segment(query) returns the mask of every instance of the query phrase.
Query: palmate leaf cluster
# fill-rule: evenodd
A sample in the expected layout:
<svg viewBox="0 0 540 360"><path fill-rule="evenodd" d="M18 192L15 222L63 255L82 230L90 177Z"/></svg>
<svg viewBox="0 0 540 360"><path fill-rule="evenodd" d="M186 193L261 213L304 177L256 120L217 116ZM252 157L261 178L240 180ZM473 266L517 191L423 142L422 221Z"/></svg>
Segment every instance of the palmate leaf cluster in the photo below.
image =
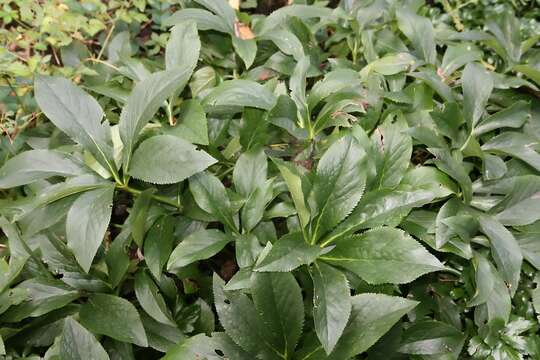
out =
<svg viewBox="0 0 540 360"><path fill-rule="evenodd" d="M116 32L106 53L106 67L99 66L79 84L60 76L34 75L33 98L47 122L28 130L2 151L7 155L0 170L0 226L3 232L0 263L0 353L8 358L83 359L337 359L520 359L540 357L539 315L540 223L540 67L539 32L521 31L520 21L510 9L486 21L485 27L457 30L451 19L429 18L432 8L420 1L342 1L336 9L319 4L292 4L265 16L239 12L223 0L188 1L162 22L170 31L163 55L148 59L134 53L128 32Z"/></svg>

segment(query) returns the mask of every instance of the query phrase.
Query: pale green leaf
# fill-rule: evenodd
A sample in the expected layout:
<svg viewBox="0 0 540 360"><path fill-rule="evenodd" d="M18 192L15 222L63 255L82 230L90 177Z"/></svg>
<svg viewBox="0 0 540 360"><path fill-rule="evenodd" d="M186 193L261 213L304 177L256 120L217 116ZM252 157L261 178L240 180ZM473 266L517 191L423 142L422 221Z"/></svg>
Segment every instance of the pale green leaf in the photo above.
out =
<svg viewBox="0 0 540 360"><path fill-rule="evenodd" d="M463 115L468 124L470 129L474 129L484 112L493 88L493 79L491 75L484 67L477 63L468 63L463 71L462 76L463 106Z"/></svg>
<svg viewBox="0 0 540 360"><path fill-rule="evenodd" d="M165 57L165 61L167 70L180 69L188 69L189 74L191 74L197 65L201 46L200 40L198 35L196 23L192 21L186 21L174 26L171 31L171 34L166 46Z"/></svg>
<svg viewBox="0 0 540 360"><path fill-rule="evenodd" d="M9 188L27 184L54 176L60 176L67 177L81 175L86 172L83 164L71 156L54 150L29 150L21 153L8 160L0 169L0 188Z"/></svg>
<svg viewBox="0 0 540 360"><path fill-rule="evenodd" d="M103 166L112 171L116 169L112 154L112 145L108 125L100 123L103 117L103 110L95 99L68 80L61 77L37 76L34 83L35 99L42 111L54 125L92 153Z"/></svg>
<svg viewBox="0 0 540 360"><path fill-rule="evenodd" d="M395 11L398 22L398 27L412 43L415 49L427 63L434 64L436 63L436 48L434 31L433 26L430 20L414 13L409 8L402 8Z"/></svg>
<svg viewBox="0 0 540 360"><path fill-rule="evenodd" d="M103 240L108 227L111 216L114 187L110 186L107 187L88 191L82 194L73 204L68 211L66 223L66 233L68 246L72 251L77 261L85 272L88 272L92 263L94 257Z"/></svg>
<svg viewBox="0 0 540 360"><path fill-rule="evenodd" d="M203 100L203 107L211 111L219 110L219 108L232 108L235 113L239 108L246 107L252 107L265 110L269 110L276 104L276 96L265 87L251 80L236 79L234 80L225 81L213 89Z"/></svg>
<svg viewBox="0 0 540 360"><path fill-rule="evenodd" d="M194 144L209 145L207 119L203 108L197 100L191 99L182 102L177 119L177 124L173 127L167 127L165 131L169 134L177 136Z"/></svg>
<svg viewBox="0 0 540 360"><path fill-rule="evenodd" d="M193 175L201 172L218 161L202 150L198 150L195 146L184 140L172 135L158 135L145 140L135 151L129 173L134 177L150 183L159 184L169 184L179 182Z"/></svg>
<svg viewBox="0 0 540 360"><path fill-rule="evenodd" d="M132 152L135 144L142 129L152 118L168 97L182 90L191 76L191 72L189 68L184 69L176 69L158 72L154 73L147 78L137 83L131 93L121 113L119 125L120 134L124 147L123 149L124 153L123 163L125 169L129 169Z"/></svg>

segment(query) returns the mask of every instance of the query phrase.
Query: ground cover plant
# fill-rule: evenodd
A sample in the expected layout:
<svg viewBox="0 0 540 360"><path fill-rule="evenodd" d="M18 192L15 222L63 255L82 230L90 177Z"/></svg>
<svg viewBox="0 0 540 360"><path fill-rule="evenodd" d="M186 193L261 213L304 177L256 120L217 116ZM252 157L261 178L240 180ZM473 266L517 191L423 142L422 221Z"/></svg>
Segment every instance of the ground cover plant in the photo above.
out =
<svg viewBox="0 0 540 360"><path fill-rule="evenodd" d="M27 2L20 0L2 5L2 38L7 45L2 52L2 130L0 180L0 355L7 359L283 359L287 360L408 359L539 359L540 271L540 35L534 2L385 1L293 2L265 15L258 10L274 7L250 1L200 0L191 1Z"/></svg>

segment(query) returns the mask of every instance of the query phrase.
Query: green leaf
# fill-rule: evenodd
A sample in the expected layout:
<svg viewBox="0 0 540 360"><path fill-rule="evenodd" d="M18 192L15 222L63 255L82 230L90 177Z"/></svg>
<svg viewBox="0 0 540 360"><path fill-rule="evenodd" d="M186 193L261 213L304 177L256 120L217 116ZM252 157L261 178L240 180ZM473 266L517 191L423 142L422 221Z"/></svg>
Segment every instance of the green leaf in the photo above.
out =
<svg viewBox="0 0 540 360"><path fill-rule="evenodd" d="M442 81L440 76L433 70L425 69L426 70L419 71L412 73L407 74L423 81L440 95L442 99L450 103L455 101L455 97L451 88L447 84Z"/></svg>
<svg viewBox="0 0 540 360"><path fill-rule="evenodd" d="M161 278L161 273L163 268L170 256L172 249L174 237L174 218L170 216L163 216L155 222L148 232L144 242L144 256L146 264L153 276L157 279Z"/></svg>
<svg viewBox="0 0 540 360"><path fill-rule="evenodd" d="M212 333L212 341L214 348L222 351L226 357L230 359L245 360L251 360L253 356L246 352L231 339L227 334L223 332L217 333Z"/></svg>
<svg viewBox="0 0 540 360"><path fill-rule="evenodd" d="M308 199L314 226L313 237L315 241L342 221L355 207L363 194L365 186L365 175L362 171L366 156L365 152L354 137L346 136L333 143L331 147L325 152L318 163L316 175L313 181L313 185Z"/></svg>
<svg viewBox="0 0 540 360"><path fill-rule="evenodd" d="M433 161L438 168L446 173L460 184L464 200L468 204L472 198L472 183L470 178L463 165L463 162L458 160L450 153L448 149L436 148L428 148L428 151L436 157Z"/></svg>
<svg viewBox="0 0 540 360"><path fill-rule="evenodd" d="M492 180L499 179L504 176L508 169L504 161L500 157L496 156L486 153L484 153L483 176L485 180Z"/></svg>
<svg viewBox="0 0 540 360"><path fill-rule="evenodd" d="M265 18L260 30L260 34L265 34L270 31L272 31L290 17L294 16L302 20L314 18L322 18L329 17L332 13L332 9L325 7L296 4L282 7L275 11Z"/></svg>
<svg viewBox="0 0 540 360"><path fill-rule="evenodd" d="M531 137L526 134L515 132L504 132L499 135L492 138L489 141L482 145L482 150L498 154L500 153L509 155L521 160L528 164L538 171L540 171L540 154L536 151L534 146L538 144L538 140Z"/></svg>
<svg viewBox="0 0 540 360"><path fill-rule="evenodd" d="M242 228L247 232L249 232L262 220L266 206L273 198L272 185L273 187L273 178L264 182L250 194L241 210L241 216Z"/></svg>
<svg viewBox="0 0 540 360"><path fill-rule="evenodd" d="M185 338L182 332L178 328L158 322L144 312L141 312L141 318L147 338L149 347L161 352L166 352L175 345ZM179 317L183 318L187 317L185 325L190 326L193 321L193 317L196 316L190 306L185 312L180 311Z"/></svg>
<svg viewBox="0 0 540 360"><path fill-rule="evenodd" d="M539 70L534 67L530 65L520 65L522 64L513 66L513 70L517 71L523 74L527 77L534 81L539 87L540 85L540 70Z"/></svg>
<svg viewBox="0 0 540 360"><path fill-rule="evenodd" d="M306 80L307 74L310 64L310 59L308 56L304 56L296 65L289 81L290 96L296 105L301 122L301 128L307 128L308 124L311 120L309 118L309 111L306 96Z"/></svg>
<svg viewBox="0 0 540 360"><path fill-rule="evenodd" d="M102 294L94 294L89 297L87 302L81 308L79 314L81 324L93 333L105 335L119 341L132 343L139 346L144 347L148 346L146 334L142 324L140 316L134 306L127 300L114 295Z"/></svg>
<svg viewBox="0 0 540 360"><path fill-rule="evenodd" d="M236 19L236 15L234 10L229 4L226 0L194 0L199 4L205 7L210 10L224 20L229 26L229 30L233 30L233 26Z"/></svg>
<svg viewBox="0 0 540 360"><path fill-rule="evenodd" d="M270 110L275 104L277 99L274 94L265 87L251 80L236 79L223 82L212 90L204 99L202 105L208 111L212 111L219 110L220 106L228 109L233 108L236 113L238 108L247 107L252 107L266 110Z"/></svg>
<svg viewBox="0 0 540 360"><path fill-rule="evenodd" d="M251 287L254 304L261 318L261 321L268 336L268 341L283 354L293 354L295 348L301 334L304 320L304 305L301 290L292 273L254 273Z"/></svg>
<svg viewBox="0 0 540 360"><path fill-rule="evenodd" d="M232 231L236 231L236 226L232 218L233 214L231 203L227 195L225 187L217 177L207 172L203 172L191 177L189 180L189 187L196 203L201 209L213 215L226 225Z"/></svg>
<svg viewBox="0 0 540 360"><path fill-rule="evenodd" d="M262 36L258 36L258 40L267 40L271 41L278 47L280 51L287 55L291 55L296 61L299 61L305 56L304 51L302 44L296 35L292 32L285 29L279 29L274 31L267 33Z"/></svg>
<svg viewBox="0 0 540 360"><path fill-rule="evenodd" d="M16 289L21 289L25 291L27 295L27 300L17 305L11 307L0 318L1 322L17 322L29 317L37 317L48 313L52 311L63 307L80 297L80 293L57 280L51 280L34 278L24 281L17 285Z"/></svg>
<svg viewBox="0 0 540 360"><path fill-rule="evenodd" d="M408 185L391 190L383 189L366 193L357 206L347 219L340 224L322 243L326 245L345 235L350 234L357 230L391 224L397 222L413 208L421 206L430 202L438 196L435 190L428 187L420 186L411 189Z"/></svg>
<svg viewBox="0 0 540 360"><path fill-rule="evenodd" d="M266 359L275 359L280 352L269 344L256 309L253 303L245 294L229 292L224 292L223 288L224 282L214 273L213 282L213 290L215 307L220 321L228 336L245 351L259 358Z"/></svg>
<svg viewBox="0 0 540 360"><path fill-rule="evenodd" d="M348 89L360 83L360 77L357 71L346 69L337 69L325 74L324 78L313 85L309 92L307 100L309 109L314 109L319 102L331 95Z"/></svg>
<svg viewBox="0 0 540 360"><path fill-rule="evenodd" d="M406 133L407 125L404 121L399 121L392 124L385 123L374 132L373 138L378 150L376 162L377 172L377 187L382 188L392 188L398 185L403 177L409 165L412 152L412 138Z"/></svg>
<svg viewBox="0 0 540 360"><path fill-rule="evenodd" d="M98 102L92 97L68 80L60 77L36 76L34 85L35 97L37 103L43 112L55 126L92 153L101 164L111 171L116 171L112 153L112 147L108 125L101 123L103 112Z"/></svg>
<svg viewBox="0 0 540 360"><path fill-rule="evenodd" d="M148 213L152 204L152 197L155 192L155 189L150 188L141 192L134 202L133 206L124 226L123 231L126 231L131 234L135 242L139 247L143 245L144 238L147 228Z"/></svg>
<svg viewBox="0 0 540 360"><path fill-rule="evenodd" d="M527 120L531 118L530 109L530 103L523 101L517 101L509 107L489 116L482 121L475 127L474 132L476 136L501 128L520 128Z"/></svg>
<svg viewBox="0 0 540 360"><path fill-rule="evenodd" d="M451 75L457 70L468 63L476 61L480 61L482 57L482 52L477 49L477 47L470 43L460 43L448 46L443 57L442 63L440 68L442 73L445 77L449 77Z"/></svg>
<svg viewBox="0 0 540 360"><path fill-rule="evenodd" d="M136 84L129 97L126 104L121 112L119 125L120 135L123 143L124 161L123 159L124 169L129 169L133 148L143 127L150 121L160 107L169 96L182 90L191 76L191 68L180 69L174 69L154 73Z"/></svg>
<svg viewBox="0 0 540 360"><path fill-rule="evenodd" d="M523 258L519 245L510 231L493 218L488 216L479 216L480 229L490 240L493 257L512 295L516 292L520 277L520 274Z"/></svg>
<svg viewBox="0 0 540 360"><path fill-rule="evenodd" d="M62 334L60 340L59 350L61 359L82 360L90 359L101 360L108 360L109 358L108 354L92 333L91 333L71 317L65 318Z"/></svg>
<svg viewBox="0 0 540 360"><path fill-rule="evenodd" d="M224 33L230 33L231 29L225 20L217 16L206 10L192 8L188 8L176 12L162 22L166 26L180 25L190 21L195 21L199 30L213 30Z"/></svg>
<svg viewBox="0 0 540 360"><path fill-rule="evenodd" d="M433 26L430 20L414 13L409 8L402 8L396 11L396 15L399 29L411 42L416 50L426 63L435 64L436 62L436 48L434 31Z"/></svg>
<svg viewBox="0 0 540 360"><path fill-rule="evenodd" d="M212 339L203 334L198 334L194 336L186 338L182 341L169 349L162 359L165 360L194 359L199 359L204 360L208 359L214 360L217 356Z"/></svg>
<svg viewBox="0 0 540 360"><path fill-rule="evenodd" d="M11 306L19 304L28 299L28 295L26 290L21 288L15 288L0 292L0 314L2 314L8 310Z"/></svg>
<svg viewBox="0 0 540 360"><path fill-rule="evenodd" d="M468 63L465 68L462 74L463 106L463 115L470 129L474 129L484 112L493 88L493 79L490 73L482 66L477 63Z"/></svg>
<svg viewBox="0 0 540 360"><path fill-rule="evenodd" d="M363 78L366 78L372 71L382 75L393 75L402 72L406 71L413 66L416 62L416 58L410 54L405 52L394 54L389 54L379 59L375 60L371 62L362 69L360 73Z"/></svg>
<svg viewBox="0 0 540 360"><path fill-rule="evenodd" d="M459 353L463 345L465 338L461 332L452 326L439 321L426 320L416 323L405 331L401 345L399 348L399 352L407 354L422 355L437 355L455 353Z"/></svg>
<svg viewBox="0 0 540 360"><path fill-rule="evenodd" d="M475 276L476 290L474 295L467 304L469 306L474 306L486 303L487 308L488 318L490 321L498 319L508 322L512 308L510 293L503 279L489 260L480 254L476 253L473 259L473 263L476 272Z"/></svg>
<svg viewBox="0 0 540 360"><path fill-rule="evenodd" d="M271 248L266 256L258 260L254 270L262 272L289 272L302 265L306 265L312 263L324 250L320 247L315 245L311 245L305 242L301 233L290 233L277 240Z"/></svg>
<svg viewBox="0 0 540 360"><path fill-rule="evenodd" d="M305 198L302 189L302 175L298 169L292 163L286 162L276 158L271 158L271 159L277 167L286 183L294 203L302 227L306 226L309 220L310 216L309 210L307 208Z"/></svg>
<svg viewBox="0 0 540 360"><path fill-rule="evenodd" d="M8 160L0 169L0 188L9 188L27 184L54 176L60 176L67 177L81 175L87 172L82 164L70 155L52 150L29 150L21 153Z"/></svg>
<svg viewBox="0 0 540 360"><path fill-rule="evenodd" d="M88 272L92 263L94 257L103 240L108 227L111 216L114 187L110 186L107 187L88 191L79 196L75 201L69 210L66 221L66 233L68 246L72 251L77 261L85 272Z"/></svg>
<svg viewBox="0 0 540 360"><path fill-rule="evenodd" d="M236 191L245 198L249 197L254 191L265 183L267 175L267 158L263 148L256 148L245 152L239 157L234 167L233 174L233 181Z"/></svg>
<svg viewBox="0 0 540 360"><path fill-rule="evenodd" d="M330 360L337 360L348 359L367 350L380 338L391 329L394 324L403 316L419 304L418 302L402 298L379 294L366 293L351 297L352 309L349 322L335 348L328 358Z"/></svg>
<svg viewBox="0 0 540 360"><path fill-rule="evenodd" d="M244 63L246 69L249 69L253 63L255 59L257 51L257 44L255 39L251 39L245 40L233 35L232 38L232 44L235 50L235 51Z"/></svg>
<svg viewBox="0 0 540 360"><path fill-rule="evenodd" d="M192 21L185 21L175 26L171 29L170 38L166 45L165 60L167 70L180 69L187 69L190 75L196 67L198 61L201 45L201 43L198 35L196 23Z"/></svg>
<svg viewBox="0 0 540 360"><path fill-rule="evenodd" d="M230 240L230 238L222 232L218 230L212 229L208 230L202 229L187 236L173 251L168 261L167 269L170 270L182 267L199 260L207 259L221 251Z"/></svg>
<svg viewBox="0 0 540 360"><path fill-rule="evenodd" d="M336 269L323 263L315 262L310 269L310 273L313 280L314 289L313 300L313 316L317 335L326 353L330 354L341 336L351 313L351 302L350 291L347 279L343 273Z"/></svg>
<svg viewBox="0 0 540 360"><path fill-rule="evenodd" d="M144 270L137 272L135 279L135 286L134 286L136 298L144 311L158 322L176 327L176 323L172 319L172 315L158 289L150 276L148 276Z"/></svg>
<svg viewBox="0 0 540 360"><path fill-rule="evenodd" d="M191 99L183 102L180 106L178 117L178 123L173 127L166 128L166 133L177 136L194 144L209 145L208 132L208 128L206 115L202 106L197 100Z"/></svg>
<svg viewBox="0 0 540 360"><path fill-rule="evenodd" d="M134 177L150 183L159 184L170 184L179 182L195 174L199 173L217 162L213 157L184 140L172 135L158 135L150 138L141 143L134 153L131 167L129 173Z"/></svg>
<svg viewBox="0 0 540 360"><path fill-rule="evenodd" d="M356 274L366 281L371 284L395 283L400 284L410 282L427 273L444 269L444 265L426 250L409 235L398 229L384 227L366 232L360 235L355 235L337 241L335 248L320 258L322 260L336 266L342 267Z"/></svg>
<svg viewBox="0 0 540 360"><path fill-rule="evenodd" d="M519 19L515 17L513 13L509 11L505 11L498 14L490 16L486 21L485 25L487 28L495 37L508 58L506 60L512 63L516 63L520 61L521 55L521 46L520 23Z"/></svg>

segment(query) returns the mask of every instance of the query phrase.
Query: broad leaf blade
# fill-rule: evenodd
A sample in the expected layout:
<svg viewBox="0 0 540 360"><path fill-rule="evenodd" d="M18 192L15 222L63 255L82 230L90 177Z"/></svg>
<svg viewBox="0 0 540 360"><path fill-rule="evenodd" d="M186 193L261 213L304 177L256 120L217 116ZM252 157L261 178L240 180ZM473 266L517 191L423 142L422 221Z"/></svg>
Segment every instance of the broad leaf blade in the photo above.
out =
<svg viewBox="0 0 540 360"><path fill-rule="evenodd" d="M157 287L151 278L145 271L139 271L135 277L135 294L139 303L145 312L157 321L169 325L176 327L176 323L172 319L172 315Z"/></svg>
<svg viewBox="0 0 540 360"><path fill-rule="evenodd" d="M86 172L84 166L70 155L52 150L29 150L21 153L8 160L0 169L0 188L9 188L27 184L54 176L60 176L67 177L81 175Z"/></svg>
<svg viewBox="0 0 540 360"><path fill-rule="evenodd" d="M351 302L350 291L347 279L343 273L333 267L317 261L310 269L311 276L314 284L313 313L316 333L326 353L330 354L341 336L347 324L351 310Z"/></svg>
<svg viewBox="0 0 540 360"><path fill-rule="evenodd" d="M70 316L65 320L60 342L60 356L62 359L83 360L89 359L102 360L109 360L108 354L92 333L91 333Z"/></svg>
<svg viewBox="0 0 540 360"><path fill-rule="evenodd" d="M61 130L92 153L101 164L111 171L116 171L112 154L112 147L108 127L101 123L103 112L98 102L92 97L68 80L63 78L46 76L37 76L35 80L35 99L41 109L50 120Z"/></svg>
<svg viewBox="0 0 540 360"><path fill-rule="evenodd" d="M198 150L195 146L184 140L172 135L158 135L150 138L141 143L135 152L129 172L133 177L155 184L170 184L179 182L187 178L204 170L218 161L202 150Z"/></svg>
<svg viewBox="0 0 540 360"><path fill-rule="evenodd" d="M311 245L305 242L301 233L286 234L276 242L274 244L268 254L257 262L255 267L255 271L268 272L289 272L302 265L309 264L314 261L324 250L320 247L315 245Z"/></svg>
<svg viewBox="0 0 540 360"><path fill-rule="evenodd" d="M511 232L502 225L496 220L488 216L479 216L480 229L490 240L494 259L512 295L517 291L517 286L520 278L520 274L523 258L519 245Z"/></svg>
<svg viewBox="0 0 540 360"><path fill-rule="evenodd" d="M316 216L314 222L313 239L317 239L333 228L345 218L355 207L363 194L365 186L365 175L362 168L365 158L365 153L353 136L345 136L334 143L323 155L319 162L312 189L308 201L310 205L312 216Z"/></svg>
<svg viewBox="0 0 540 360"><path fill-rule="evenodd" d="M226 192L225 188L219 179L215 176L207 172L203 172L191 177L189 180L189 187L196 203L201 209L213 215L226 225L232 231L236 231L236 225L233 219L233 212L231 207L231 203Z"/></svg>
<svg viewBox="0 0 540 360"><path fill-rule="evenodd" d="M488 100L493 88L493 78L487 70L477 63L468 63L465 68L462 75L462 86L464 102L463 105L463 111L464 117L468 124L471 131L476 125L485 111Z"/></svg>
<svg viewBox="0 0 540 360"><path fill-rule="evenodd" d="M252 282L252 293L254 304L261 317L261 320L268 335L269 341L284 354L292 354L301 334L304 320L304 306L300 287L291 273L255 273Z"/></svg>
<svg viewBox="0 0 540 360"><path fill-rule="evenodd" d="M321 259L333 265L343 267L353 272L371 284L396 283L408 283L427 273L444 269L443 264L426 250L410 236L401 230L385 227L366 232L360 235L355 235L337 242L333 250L321 257Z"/></svg>
<svg viewBox="0 0 540 360"><path fill-rule="evenodd" d="M270 92L267 88L253 81L240 79L225 81L212 90L204 99L203 106L210 111L220 110L220 108L233 108L235 113L238 108L247 107L253 107L265 110L269 110L276 104L276 98L274 94Z"/></svg>
<svg viewBox="0 0 540 360"><path fill-rule="evenodd" d="M166 45L165 60L167 70L171 70L175 68L182 69L187 69L190 75L196 67L198 61L201 45L197 30L196 22L191 21L187 21L177 25L172 28L170 38Z"/></svg>
<svg viewBox="0 0 540 360"><path fill-rule="evenodd" d="M219 252L231 239L219 230L212 229L208 230L203 229L188 235L173 251L169 259L167 266L168 270L179 268L188 265L193 262L209 258Z"/></svg>
<svg viewBox="0 0 540 360"><path fill-rule="evenodd" d="M148 346L146 334L139 315L132 303L125 299L113 295L101 294L93 294L88 298L88 302L81 307L79 314L81 324L95 334L103 334L119 341L132 343L142 347Z"/></svg>
<svg viewBox="0 0 540 360"><path fill-rule="evenodd" d="M129 169L132 152L140 132L143 128L151 119L159 108L171 94L181 91L187 83L191 74L190 68L184 69L176 69L163 71L154 73L144 80L137 83L128 98L126 106L122 109L119 126L120 134L123 143L124 161L123 159L124 169Z"/></svg>
<svg viewBox="0 0 540 360"><path fill-rule="evenodd" d="M66 226L66 231L68 247L72 250L75 257L85 272L89 270L95 255L104 238L111 217L112 207L112 201L114 190L114 186L109 186L104 188L88 191L81 195L72 205L67 215Z"/></svg>

